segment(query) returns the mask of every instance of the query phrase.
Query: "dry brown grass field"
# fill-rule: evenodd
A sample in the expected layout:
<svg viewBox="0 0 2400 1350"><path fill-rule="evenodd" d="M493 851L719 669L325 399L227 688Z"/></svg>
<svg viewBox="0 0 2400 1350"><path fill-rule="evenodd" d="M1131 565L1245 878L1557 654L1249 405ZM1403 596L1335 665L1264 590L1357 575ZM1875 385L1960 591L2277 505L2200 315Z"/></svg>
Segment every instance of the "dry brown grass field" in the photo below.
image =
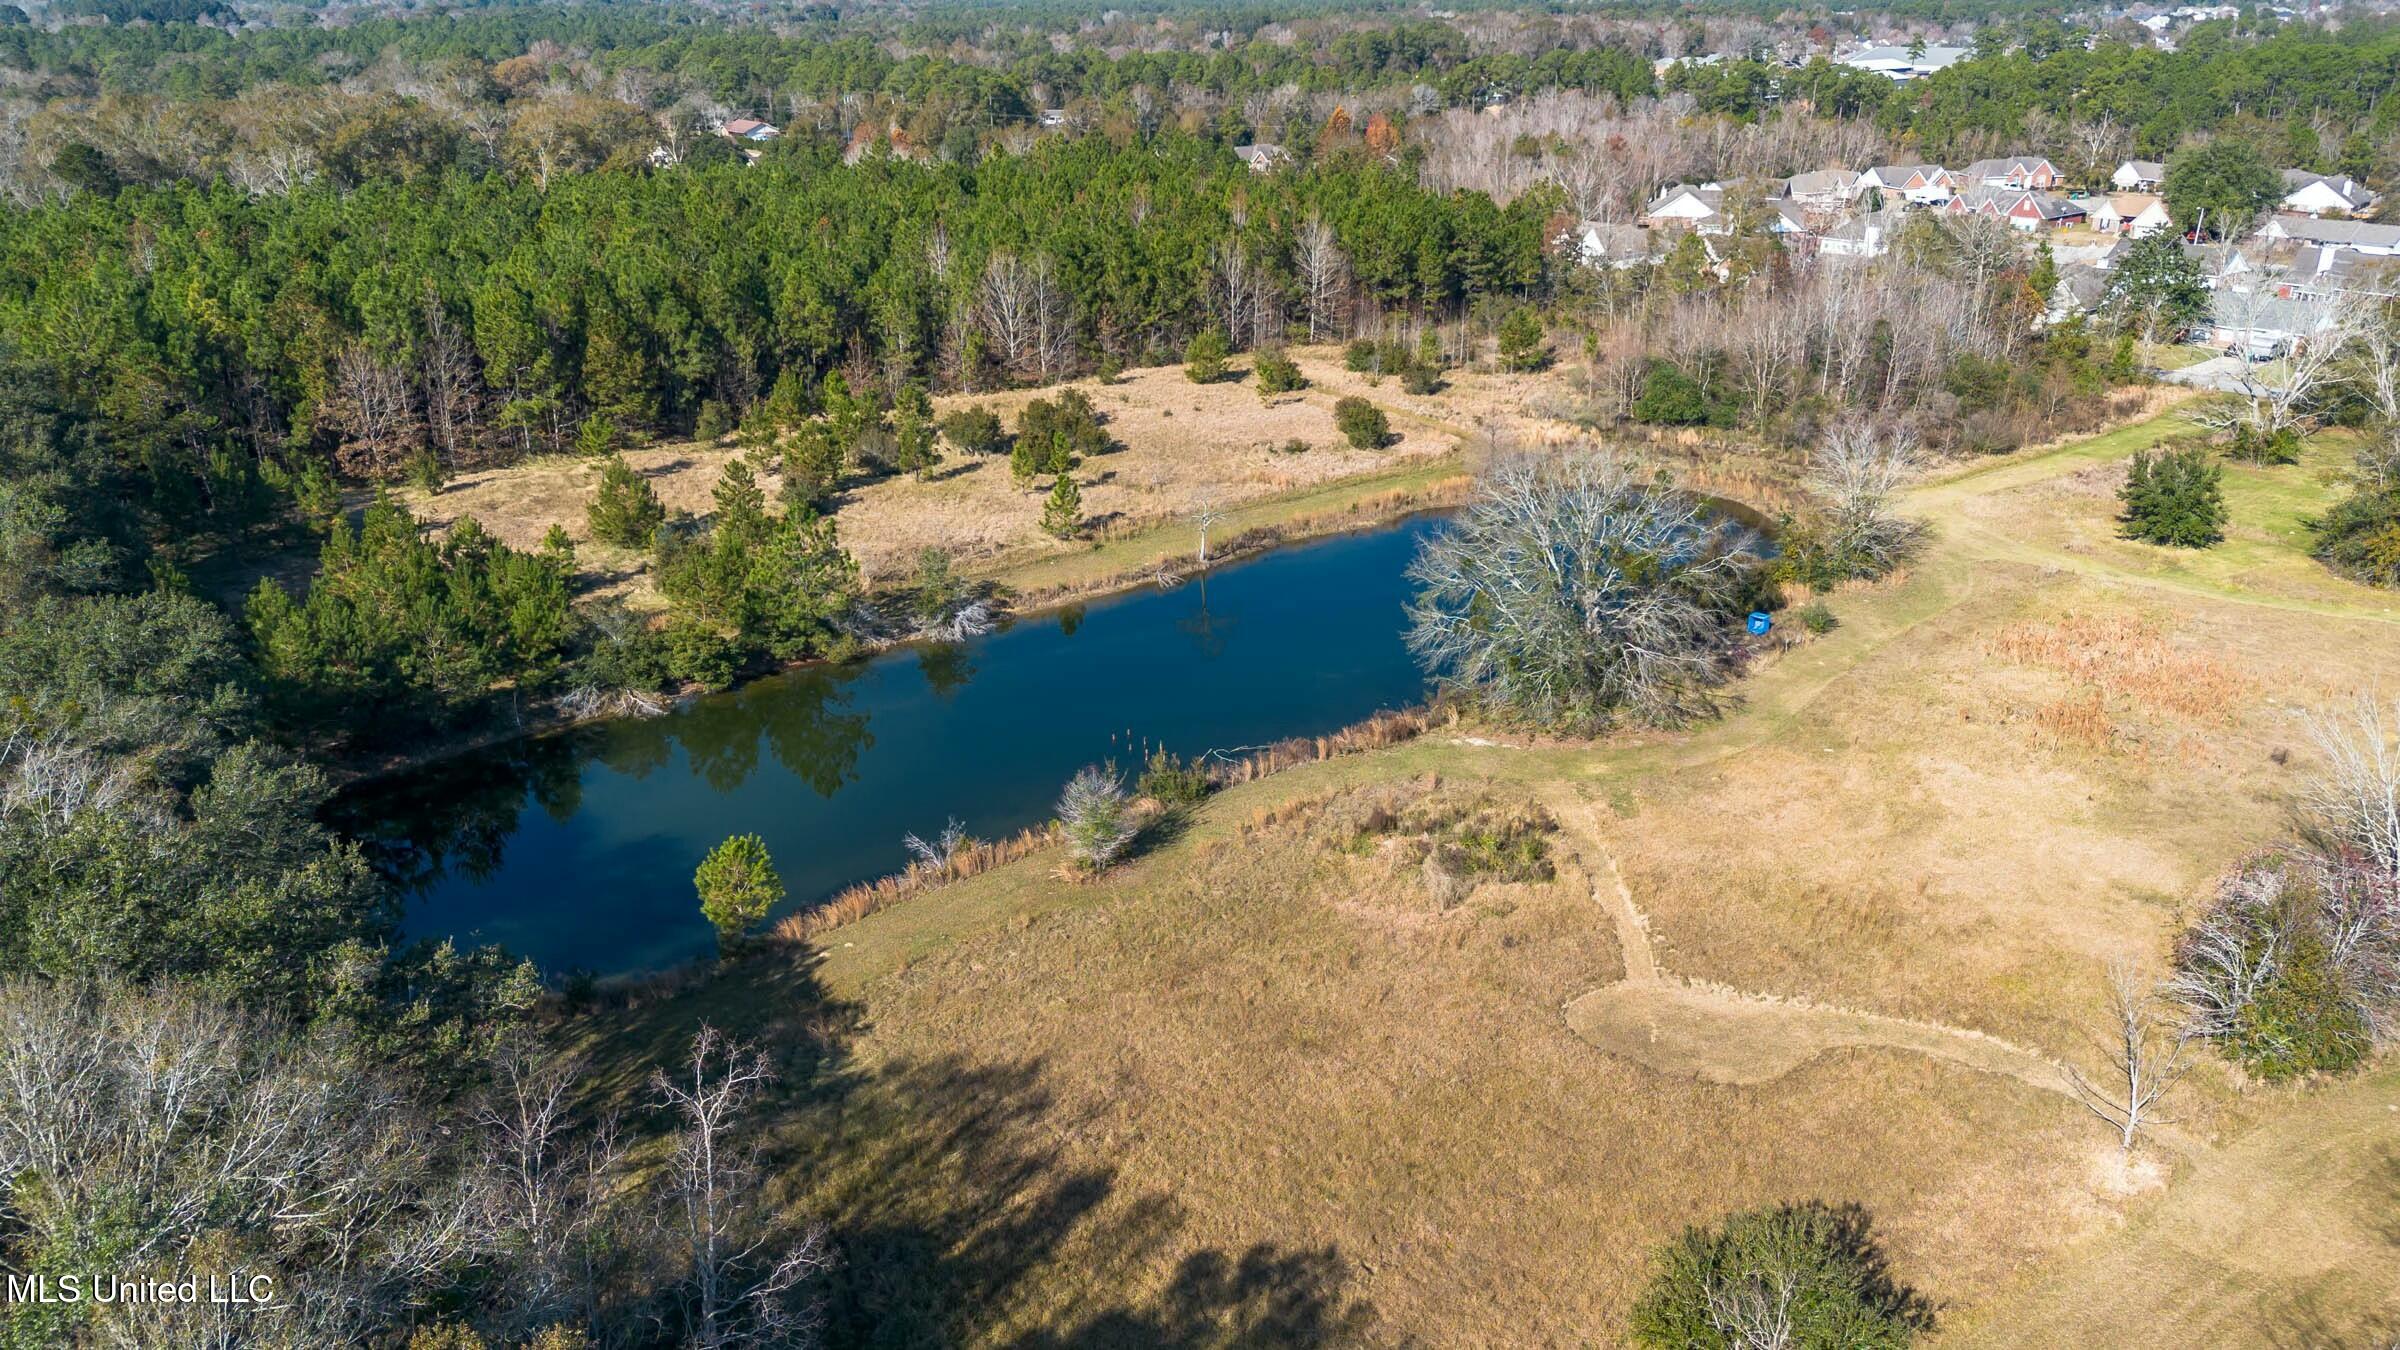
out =
<svg viewBox="0 0 2400 1350"><path fill-rule="evenodd" d="M2083 1062L2108 960L2162 970L2180 917L2228 862L2288 828L2292 784L2311 762L2292 710L2400 670L2400 625L2388 598L2306 570L2290 520L2327 496L2326 461L2229 475L2235 527L2225 555L2169 556L2110 536L2111 500L2074 482L2175 429L2162 421L1963 468L1911 494L1933 543L1903 578L1830 596L1840 627L1763 660L1723 718L1691 731L1519 749L1451 731L1231 787L1099 882L1068 883L1047 851L931 892L594 1024L594 1053L629 1076L704 1018L774 1046L789 1072L773 1123L780 1203L834 1225L846 1263L828 1282L837 1345L1594 1345L1619 1343L1657 1244L1687 1224L1779 1200L1857 1201L1872 1212L1898 1274L1937 1302L1937 1340L2034 1345L2362 1345L2400 1323L2400 1079L2387 1066L2348 1081L2268 1090L2211 1062L2178 1095L2173 1134L2130 1163L2063 1089L2057 1066ZM1546 821L1550 879L1463 881L1420 860L1462 809Z"/></svg>
<svg viewBox="0 0 2400 1350"><path fill-rule="evenodd" d="M1119 448L1086 462L1077 472L1086 518L1104 539L1180 521L1205 502L1229 508L1276 500L1301 500L1305 510L1331 485L1351 486L1360 497L1421 480L1423 465L1453 454L1459 437L1493 422L1531 428L1515 411L1539 377L1455 371L1438 395L1410 396L1394 381L1346 372L1337 348L1309 348L1293 353L1310 382L1306 390L1263 399L1245 356L1235 362L1228 378L1205 386L1192 383L1179 366L1132 370L1112 383L1080 382ZM850 488L836 507L842 536L870 583L904 574L925 546L944 548L973 572L1019 570L1091 549L1091 544L1054 541L1039 530L1044 491L1015 485L1005 456L964 456L953 449L928 482L899 477ZM557 523L584 547L589 565L626 576L632 595L647 593L635 576L639 557L589 540L584 510L600 476L597 460L551 455L514 466L465 474L431 496L412 488L400 494L420 518L439 528L471 515L505 542L530 549ZM742 452L727 443L674 442L627 451L626 459L650 480L667 508L706 516L721 468ZM1379 450L1352 449L1333 425L1333 404L1354 394L1385 408L1395 439ZM980 403L1013 428L1023 405L1056 390L1019 390L937 399L938 413Z"/></svg>

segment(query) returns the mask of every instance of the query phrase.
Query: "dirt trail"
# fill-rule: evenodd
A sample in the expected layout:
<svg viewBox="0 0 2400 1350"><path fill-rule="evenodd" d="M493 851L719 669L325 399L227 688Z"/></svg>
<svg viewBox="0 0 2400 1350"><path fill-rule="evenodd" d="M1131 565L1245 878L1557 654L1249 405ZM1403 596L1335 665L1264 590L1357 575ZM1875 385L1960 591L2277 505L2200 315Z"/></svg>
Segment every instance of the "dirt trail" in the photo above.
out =
<svg viewBox="0 0 2400 1350"><path fill-rule="evenodd" d="M1572 999L1563 1010L1568 1027L1597 1048L1627 1057L1656 1070L1731 1084L1755 1084L1781 1077L1822 1052L1849 1046L1875 1046L1931 1055L1983 1072L2004 1075L2046 1091L2072 1095L2060 1065L2034 1051L1973 1030L1734 990L1670 975L1659 966L1644 917L1600 835L1592 805L1570 787L1557 784L1544 793L1592 880L1594 899L1611 915L1625 968L1625 978Z"/></svg>

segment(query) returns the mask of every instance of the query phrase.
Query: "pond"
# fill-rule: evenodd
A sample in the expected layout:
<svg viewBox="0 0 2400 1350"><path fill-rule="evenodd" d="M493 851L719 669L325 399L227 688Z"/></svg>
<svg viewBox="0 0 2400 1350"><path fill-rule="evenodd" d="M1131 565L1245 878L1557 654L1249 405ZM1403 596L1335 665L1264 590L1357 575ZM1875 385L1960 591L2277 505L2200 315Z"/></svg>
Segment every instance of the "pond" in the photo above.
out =
<svg viewBox="0 0 2400 1350"><path fill-rule="evenodd" d="M905 864L904 832L933 836L953 816L978 838L999 838L1048 819L1059 789L1082 765L1112 759L1131 776L1148 745L1190 755L1324 733L1424 698L1426 683L1403 644L1406 565L1440 517L1426 517L1267 553L1164 590L1154 587L1038 616L966 643L899 648L847 666L805 668L695 701L665 717L602 724L477 752L349 795L334 814L407 894L406 935L498 943L554 972L628 973L660 969L713 951L714 934L699 914L691 874L705 852L731 833L762 835L798 908Z"/></svg>

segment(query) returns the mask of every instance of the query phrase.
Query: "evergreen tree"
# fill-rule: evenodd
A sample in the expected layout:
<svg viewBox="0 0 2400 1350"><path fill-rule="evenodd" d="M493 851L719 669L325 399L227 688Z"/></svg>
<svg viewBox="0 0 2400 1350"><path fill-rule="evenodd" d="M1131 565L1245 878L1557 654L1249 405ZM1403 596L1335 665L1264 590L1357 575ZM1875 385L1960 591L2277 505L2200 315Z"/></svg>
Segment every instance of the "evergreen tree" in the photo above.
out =
<svg viewBox="0 0 2400 1350"><path fill-rule="evenodd" d="M1226 340L1222 332L1212 326L1204 329L1192 338L1185 350L1186 375L1192 382L1203 384L1213 383L1225 377L1229 352Z"/></svg>
<svg viewBox="0 0 2400 1350"><path fill-rule="evenodd" d="M1548 353L1544 345L1545 335L1539 316L1529 307L1521 306L1511 310L1503 319L1498 328L1498 348L1503 366L1510 371L1528 371L1538 369L1547 362Z"/></svg>
<svg viewBox="0 0 2400 1350"><path fill-rule="evenodd" d="M2262 212L2283 193L2280 178L2250 142L2222 135L2202 145L2178 153L2169 160L2162 193L2179 233L2197 231L2213 239L2237 239L2247 234Z"/></svg>
<svg viewBox="0 0 2400 1350"><path fill-rule="evenodd" d="M712 490L712 497L715 509L714 530L718 535L734 538L746 544L757 541L769 526L765 495L747 462L737 457L726 464Z"/></svg>
<svg viewBox="0 0 2400 1350"><path fill-rule="evenodd" d="M1041 529L1062 540L1074 538L1082 529L1082 521L1080 492L1071 473L1062 472L1058 476L1045 502L1041 520Z"/></svg>
<svg viewBox="0 0 2400 1350"><path fill-rule="evenodd" d="M2120 332L2139 333L2148 341L2166 340L2207 316L2210 310L2210 294L2197 262L2187 254L2175 238L2163 233L2134 242L2110 273L2108 284L2099 305L2100 313Z"/></svg>
<svg viewBox="0 0 2400 1350"><path fill-rule="evenodd" d="M2161 545L2202 548L2221 540L2226 513L2221 486L2222 469L2202 449L2136 452L2129 466L2128 480L2119 493L2124 508L2120 517L2126 537Z"/></svg>
<svg viewBox="0 0 2400 1350"><path fill-rule="evenodd" d="M897 467L922 481L929 477L942 458L936 440L937 431L930 399L921 385L905 385L897 401L894 422L895 451Z"/></svg>
<svg viewBox="0 0 2400 1350"><path fill-rule="evenodd" d="M708 854L695 870L694 881L703 914L718 932L720 953L729 955L739 949L751 928L762 921L787 894L763 840L756 833L729 836Z"/></svg>
<svg viewBox="0 0 2400 1350"><path fill-rule="evenodd" d="M1307 383L1298 366L1281 347L1266 347L1258 351L1255 368L1258 391L1263 396L1272 396L1303 389Z"/></svg>
<svg viewBox="0 0 2400 1350"><path fill-rule="evenodd" d="M647 548L656 529L665 519L665 510L652 484L635 470L619 455L611 455L604 465L600 482L586 513L591 535L600 541L628 548Z"/></svg>

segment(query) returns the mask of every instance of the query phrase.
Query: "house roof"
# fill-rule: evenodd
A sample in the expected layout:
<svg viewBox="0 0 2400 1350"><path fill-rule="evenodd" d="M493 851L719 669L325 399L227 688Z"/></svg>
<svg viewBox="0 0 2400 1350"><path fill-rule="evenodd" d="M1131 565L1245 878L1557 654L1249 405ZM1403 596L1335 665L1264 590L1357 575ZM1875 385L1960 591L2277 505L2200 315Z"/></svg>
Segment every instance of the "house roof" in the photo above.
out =
<svg viewBox="0 0 2400 1350"><path fill-rule="evenodd" d="M2088 215L2087 207L2083 203L2036 192L2028 192L2025 196L2044 220L2055 220Z"/></svg>
<svg viewBox="0 0 2400 1350"><path fill-rule="evenodd" d="M2331 319L2330 307L2320 299L2288 298L2258 291L2242 291L2220 288L2211 294L2211 323L2217 328L2249 331L2264 336L2307 337L2322 331Z"/></svg>
<svg viewBox="0 0 2400 1350"><path fill-rule="evenodd" d="M1846 170L1821 170L1795 175L1785 180L1783 187L1786 196L1837 194L1848 191L1857 180L1858 175Z"/></svg>
<svg viewBox="0 0 2400 1350"><path fill-rule="evenodd" d="M2128 219L2137 217L2153 207L2163 208L2163 198L2154 194L2129 192L2113 194L2107 199L2113 210L2119 215Z"/></svg>
<svg viewBox="0 0 2400 1350"><path fill-rule="evenodd" d="M1887 207L1881 211L1863 212L1848 218L1822 232L1820 237L1847 242L1866 242L1870 228L1879 231L1877 238L1888 238L1898 230L1909 214L1901 207Z"/></svg>
<svg viewBox="0 0 2400 1350"><path fill-rule="evenodd" d="M1994 186L1978 183L1953 198L1951 206L1962 212L1980 211L1988 206L2001 213L2009 212L2020 198L2030 195L2027 189Z"/></svg>
<svg viewBox="0 0 2400 1350"><path fill-rule="evenodd" d="M1839 58L1842 63L1857 66L1884 66L1927 71L1940 70L1973 56L1973 49L1964 47L1926 45L1919 54L1912 56L1908 46L1880 45L1861 49Z"/></svg>
<svg viewBox="0 0 2400 1350"><path fill-rule="evenodd" d="M1586 257L1596 260L1623 261L1645 259L1657 253L1658 233L1634 225L1596 222L1586 222L1581 230L1579 243Z"/></svg>
<svg viewBox="0 0 2400 1350"><path fill-rule="evenodd" d="M2400 226L2378 224L2364 221L2323 219L2292 213L2277 213L2270 223L2282 236L2307 242L2378 248L2400 248Z"/></svg>
<svg viewBox="0 0 2400 1350"><path fill-rule="evenodd" d="M2135 160L2129 160L2120 165L2120 172L2130 167L2138 181L2162 182L2165 176L2165 167L2163 162Z"/></svg>
<svg viewBox="0 0 2400 1350"><path fill-rule="evenodd" d="M2353 210L2362 210L2372 204L2375 196L2361 183L2346 175L2335 176L2321 175L2297 169L2287 169L2282 174L2287 198L2318 184L2323 184Z"/></svg>
<svg viewBox="0 0 2400 1350"><path fill-rule="evenodd" d="M1921 174L1930 181L1938 176L1947 176L1949 172L1940 165L1930 164L1911 165L1884 165L1872 167L1868 172L1882 185L1897 188L1912 176Z"/></svg>
<svg viewBox="0 0 2400 1350"><path fill-rule="evenodd" d="M2045 157L2034 155L2020 155L2010 157L1977 161L1963 171L1966 178L1972 180L2003 178L2020 173L2029 174L2048 165L2055 174L2055 169Z"/></svg>
<svg viewBox="0 0 2400 1350"><path fill-rule="evenodd" d="M2098 267L2086 264L2070 264L2058 268L2059 289L2057 294L2069 297L2076 310L2088 312L2096 308L2109 284L2108 274Z"/></svg>
<svg viewBox="0 0 2400 1350"><path fill-rule="evenodd" d="M749 118L736 118L726 121L723 130L726 135L736 137L745 137L757 132L776 133L777 129L773 125L762 120Z"/></svg>
<svg viewBox="0 0 2400 1350"><path fill-rule="evenodd" d="M1279 163L1289 159L1289 152L1279 145L1268 143L1254 143L1233 148L1233 153L1246 163L1254 165Z"/></svg>
<svg viewBox="0 0 2400 1350"><path fill-rule="evenodd" d="M1721 211L1723 203L1723 187L1714 185L1698 186L1686 184L1678 184L1670 186L1644 207L1644 214L1656 214L1679 199L1688 195L1708 209L1711 214Z"/></svg>

